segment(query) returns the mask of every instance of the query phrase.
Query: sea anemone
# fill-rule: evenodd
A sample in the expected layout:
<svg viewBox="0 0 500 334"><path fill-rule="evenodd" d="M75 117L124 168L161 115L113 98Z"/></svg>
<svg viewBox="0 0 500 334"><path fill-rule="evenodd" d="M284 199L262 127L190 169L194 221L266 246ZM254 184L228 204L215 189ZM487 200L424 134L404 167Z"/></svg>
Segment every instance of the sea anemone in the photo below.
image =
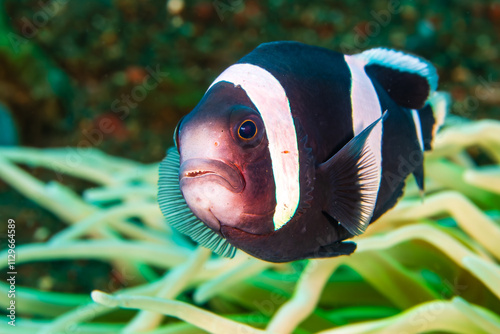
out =
<svg viewBox="0 0 500 334"><path fill-rule="evenodd" d="M91 295L54 292L26 286L16 286L16 333L204 333L408 333L435 332L470 333L500 333L500 122L491 120L471 122L451 117L435 141L433 151L426 155L426 196L422 199L414 180L408 180L405 193L399 204L374 223L363 236L354 238L359 247L352 256L278 264L263 262L238 251L234 259L219 258L172 230L162 216L156 201L158 164L147 165L107 155L96 149L88 149L77 165L68 163L65 149L35 149L16 147L0 149L0 179L69 225L46 241L16 246L16 268L40 261L91 259L109 262L117 272L128 273L130 285L115 291L94 291ZM20 168L19 164L51 169L55 176L69 175L99 185L80 194L56 181L45 183ZM9 305L9 285L3 280L0 284L0 305L5 310ZM3 272L7 272L7 248L0 255ZM10 332L9 317L0 323L0 332ZM134 314L121 309L135 309ZM15 228L22 228L20 220Z"/></svg>

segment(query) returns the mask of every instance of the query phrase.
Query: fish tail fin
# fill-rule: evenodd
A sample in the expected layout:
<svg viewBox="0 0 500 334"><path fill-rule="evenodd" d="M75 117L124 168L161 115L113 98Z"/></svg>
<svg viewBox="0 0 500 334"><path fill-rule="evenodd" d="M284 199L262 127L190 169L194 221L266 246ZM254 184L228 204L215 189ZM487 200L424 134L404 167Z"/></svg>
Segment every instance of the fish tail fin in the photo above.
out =
<svg viewBox="0 0 500 334"><path fill-rule="evenodd" d="M413 117L416 131L422 153L425 151L431 150L433 140L437 132L444 122L450 102L450 98L449 94L441 92L434 92L429 99L424 107L418 110L411 110ZM413 174L420 191L422 198L424 191L424 179L423 156L422 155L421 164L415 167Z"/></svg>
<svg viewBox="0 0 500 334"><path fill-rule="evenodd" d="M444 123L446 115L448 111L451 100L450 95L444 92L434 92L431 96L424 107L418 110L417 110L421 125L422 137L424 146L424 150L429 151L432 147L432 143L438 130Z"/></svg>

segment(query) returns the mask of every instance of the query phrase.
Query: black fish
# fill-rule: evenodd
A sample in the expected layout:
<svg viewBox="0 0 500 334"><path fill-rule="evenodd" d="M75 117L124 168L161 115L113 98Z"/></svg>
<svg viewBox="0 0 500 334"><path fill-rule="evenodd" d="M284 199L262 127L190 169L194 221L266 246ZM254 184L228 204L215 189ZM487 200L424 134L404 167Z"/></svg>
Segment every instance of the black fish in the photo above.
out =
<svg viewBox="0 0 500 334"><path fill-rule="evenodd" d="M225 71L214 81L194 110L180 121L174 135L177 148L170 149L160 168L159 201L163 213L170 224L202 245L223 256L234 256L235 247L263 260L281 262L307 258L319 258L350 254L356 249L355 243L343 241L363 233L369 224L395 205L402 192L406 177L413 172L421 191L424 187L423 151L431 148L432 139L444 119L447 101L444 94L435 92L438 78L435 68L423 59L397 51L377 48L351 56L295 42L274 42L261 45Z"/></svg>

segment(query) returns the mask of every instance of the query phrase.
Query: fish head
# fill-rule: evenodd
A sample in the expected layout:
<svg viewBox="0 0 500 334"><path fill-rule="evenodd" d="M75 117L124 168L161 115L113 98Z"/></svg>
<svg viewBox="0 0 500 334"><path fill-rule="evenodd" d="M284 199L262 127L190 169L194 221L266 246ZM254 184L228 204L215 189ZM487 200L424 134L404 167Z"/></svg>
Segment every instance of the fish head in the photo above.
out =
<svg viewBox="0 0 500 334"><path fill-rule="evenodd" d="M272 167L264 123L259 113L241 88L226 82L220 82L211 88L191 113L187 115L180 121L174 136L180 156L179 183L182 195L191 211L211 229L221 235L221 226L229 226L253 234L266 234L274 231L273 216L276 203Z"/></svg>

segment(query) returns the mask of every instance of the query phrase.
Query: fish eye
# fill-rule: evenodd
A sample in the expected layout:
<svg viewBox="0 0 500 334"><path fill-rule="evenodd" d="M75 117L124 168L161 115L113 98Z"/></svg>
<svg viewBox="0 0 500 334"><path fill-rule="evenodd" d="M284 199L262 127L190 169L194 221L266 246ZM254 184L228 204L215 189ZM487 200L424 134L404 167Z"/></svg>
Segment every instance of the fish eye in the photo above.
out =
<svg viewBox="0 0 500 334"><path fill-rule="evenodd" d="M229 121L232 136L236 143L244 149L249 149L257 147L261 143L263 138L265 138L265 128L262 120L258 112L251 108L241 105L237 105L232 109Z"/></svg>
<svg viewBox="0 0 500 334"><path fill-rule="evenodd" d="M249 119L243 121L240 125L238 129L238 137L244 140L250 140L254 138L257 134L258 131L257 126L254 121L253 121Z"/></svg>

